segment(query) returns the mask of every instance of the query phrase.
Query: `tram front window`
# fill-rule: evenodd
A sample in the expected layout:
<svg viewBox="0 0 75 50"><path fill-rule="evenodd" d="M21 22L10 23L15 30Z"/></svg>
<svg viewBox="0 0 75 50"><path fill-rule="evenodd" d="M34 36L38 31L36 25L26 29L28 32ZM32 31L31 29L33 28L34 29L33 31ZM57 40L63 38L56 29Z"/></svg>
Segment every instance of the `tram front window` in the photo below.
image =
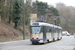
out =
<svg viewBox="0 0 75 50"><path fill-rule="evenodd" d="M40 27L38 26L36 27L31 27L31 30L32 34L36 34L40 33Z"/></svg>

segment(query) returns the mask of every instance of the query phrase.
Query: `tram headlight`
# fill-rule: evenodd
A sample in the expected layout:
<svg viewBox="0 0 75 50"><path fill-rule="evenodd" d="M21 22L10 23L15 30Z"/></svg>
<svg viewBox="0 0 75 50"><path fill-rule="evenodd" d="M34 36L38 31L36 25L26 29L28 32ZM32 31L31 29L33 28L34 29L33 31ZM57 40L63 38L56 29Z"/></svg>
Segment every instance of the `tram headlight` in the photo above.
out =
<svg viewBox="0 0 75 50"><path fill-rule="evenodd" d="M36 39L38 39L37 37Z"/></svg>

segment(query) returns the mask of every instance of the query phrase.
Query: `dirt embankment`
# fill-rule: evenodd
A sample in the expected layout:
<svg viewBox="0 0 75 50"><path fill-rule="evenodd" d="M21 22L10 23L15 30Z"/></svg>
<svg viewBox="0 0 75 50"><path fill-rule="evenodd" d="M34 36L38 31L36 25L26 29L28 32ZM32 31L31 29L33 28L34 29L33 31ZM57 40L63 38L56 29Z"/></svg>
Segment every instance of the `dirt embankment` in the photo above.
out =
<svg viewBox="0 0 75 50"><path fill-rule="evenodd" d="M4 22L0 22L0 42L9 41L18 40L22 40L23 38L23 27L19 27L16 31L13 27L10 27L12 26ZM25 31L25 35L28 39L29 37L29 28L30 27L26 26Z"/></svg>

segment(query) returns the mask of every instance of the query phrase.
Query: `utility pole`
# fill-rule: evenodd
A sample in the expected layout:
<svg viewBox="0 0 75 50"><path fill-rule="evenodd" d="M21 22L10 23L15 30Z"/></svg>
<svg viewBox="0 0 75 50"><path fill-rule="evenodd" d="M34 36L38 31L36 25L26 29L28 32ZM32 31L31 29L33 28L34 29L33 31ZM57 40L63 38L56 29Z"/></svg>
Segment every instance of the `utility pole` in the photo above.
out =
<svg viewBox="0 0 75 50"><path fill-rule="evenodd" d="M46 13L45 22L47 22L48 14L48 9L46 9Z"/></svg>
<svg viewBox="0 0 75 50"><path fill-rule="evenodd" d="M25 40L25 11L24 0L23 1L23 40Z"/></svg>
<svg viewBox="0 0 75 50"><path fill-rule="evenodd" d="M55 16L54 19L55 17L54 21L54 25L57 25L57 20Z"/></svg>
<svg viewBox="0 0 75 50"><path fill-rule="evenodd" d="M70 32L70 22L71 20L69 18L69 34Z"/></svg>

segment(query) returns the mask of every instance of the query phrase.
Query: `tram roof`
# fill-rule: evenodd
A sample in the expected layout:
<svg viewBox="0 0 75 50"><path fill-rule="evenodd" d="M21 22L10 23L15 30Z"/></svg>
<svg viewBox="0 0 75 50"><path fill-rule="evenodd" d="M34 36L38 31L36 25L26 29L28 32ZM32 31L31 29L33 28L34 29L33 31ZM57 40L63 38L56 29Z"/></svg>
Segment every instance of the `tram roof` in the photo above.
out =
<svg viewBox="0 0 75 50"><path fill-rule="evenodd" d="M58 26L51 24L43 22L33 22L29 25L34 26L48 26L57 28L62 29L60 26ZM39 25L34 25L32 24L36 24L35 23Z"/></svg>

